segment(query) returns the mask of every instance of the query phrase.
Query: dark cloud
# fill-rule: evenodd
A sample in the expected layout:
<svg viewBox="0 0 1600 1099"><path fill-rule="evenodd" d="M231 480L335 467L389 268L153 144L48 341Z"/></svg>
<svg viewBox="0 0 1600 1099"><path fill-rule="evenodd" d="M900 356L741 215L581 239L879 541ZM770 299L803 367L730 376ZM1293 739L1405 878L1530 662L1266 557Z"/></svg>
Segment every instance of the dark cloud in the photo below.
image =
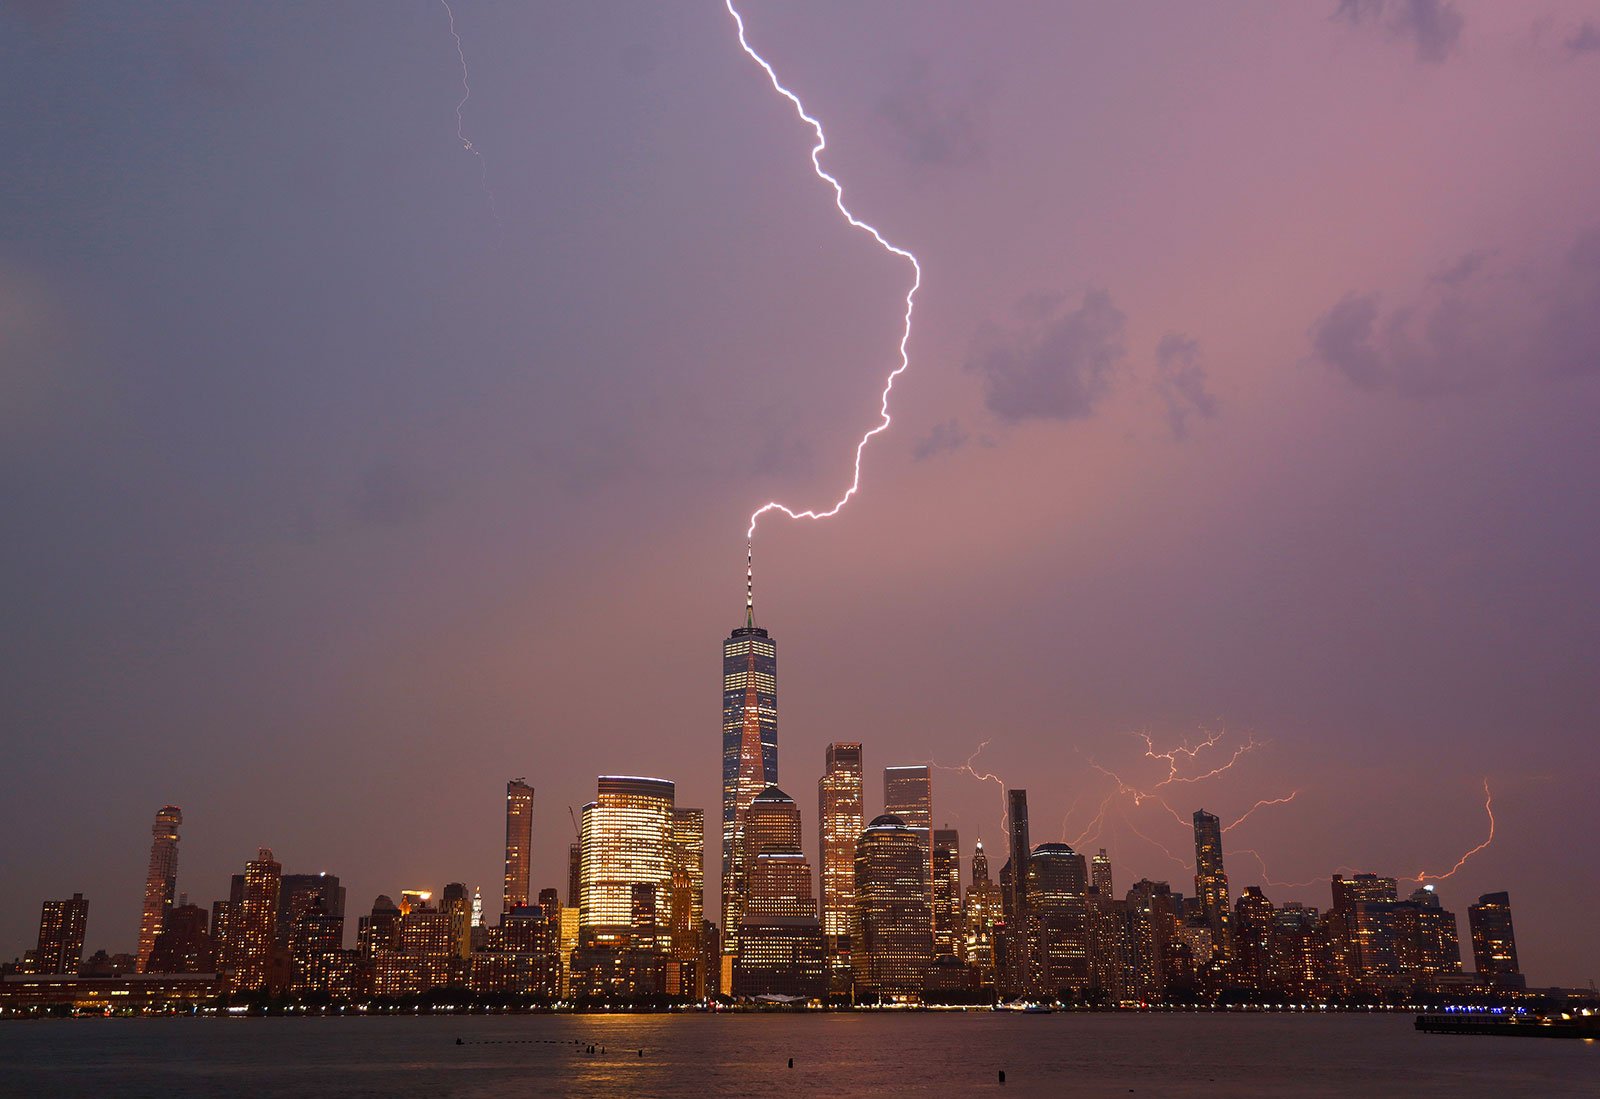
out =
<svg viewBox="0 0 1600 1099"><path fill-rule="evenodd" d="M1199 345L1195 339L1176 333L1167 333L1157 347L1157 369L1155 387L1165 403L1170 427L1176 439L1187 438L1189 416L1196 414L1204 418L1213 418L1218 414L1220 406L1216 398L1207 387L1207 373L1202 363Z"/></svg>
<svg viewBox="0 0 1600 1099"><path fill-rule="evenodd" d="M1447 286L1459 286L1471 280L1495 254L1493 250L1481 249L1466 253L1457 261L1434 276L1434 282Z"/></svg>
<svg viewBox="0 0 1600 1099"><path fill-rule="evenodd" d="M1447 0L1340 0L1333 17L1357 27L1368 26L1380 27L1389 37L1412 43L1419 61L1439 63L1447 59L1457 46L1465 20L1455 5Z"/></svg>
<svg viewBox="0 0 1600 1099"><path fill-rule="evenodd" d="M1521 373L1537 377L1600 371L1600 228L1581 232L1560 262L1512 272L1515 277L1503 277L1492 268L1490 252L1472 252L1436 277L1411 301L1385 309L1378 294L1352 292L1335 304L1310 330L1314 356L1360 388L1418 397L1454 392Z"/></svg>
<svg viewBox="0 0 1600 1099"><path fill-rule="evenodd" d="M925 62L917 61L879 104L878 114L885 123L894 149L910 163L923 167L951 167L980 161L986 154L988 87L984 82L969 84L964 92L952 92L949 79L930 79Z"/></svg>
<svg viewBox="0 0 1600 1099"><path fill-rule="evenodd" d="M1567 49L1575 53L1600 52L1600 27L1593 22L1586 20L1566 42Z"/></svg>
<svg viewBox="0 0 1600 1099"><path fill-rule="evenodd" d="M1013 422L1031 418L1069 420L1087 417L1109 390L1117 368L1126 353L1122 342L1126 320L1104 290L1087 291L1078 309L1024 325L1022 329L1006 335L990 324L981 331L966 367L984 376L986 405L1002 419Z"/></svg>
<svg viewBox="0 0 1600 1099"><path fill-rule="evenodd" d="M960 426L958 421L954 418L934 425L930 432L914 445L913 456L916 461L923 461L942 452L958 450L969 442L970 437Z"/></svg>

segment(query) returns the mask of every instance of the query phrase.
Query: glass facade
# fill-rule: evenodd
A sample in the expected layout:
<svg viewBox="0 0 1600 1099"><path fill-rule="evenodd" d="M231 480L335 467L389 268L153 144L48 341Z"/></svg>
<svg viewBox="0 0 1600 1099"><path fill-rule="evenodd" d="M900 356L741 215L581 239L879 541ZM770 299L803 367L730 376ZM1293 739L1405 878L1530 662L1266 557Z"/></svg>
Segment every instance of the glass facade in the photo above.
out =
<svg viewBox="0 0 1600 1099"><path fill-rule="evenodd" d="M1212 929L1214 946L1226 956L1229 952L1231 909L1228 880L1224 869L1220 819L1202 809L1194 812L1193 821L1196 860L1195 891L1207 924Z"/></svg>
<svg viewBox="0 0 1600 1099"><path fill-rule="evenodd" d="M722 924L726 950L732 950L744 892L743 871L736 856L736 836L745 810L761 791L776 783L778 767L776 665L776 644L765 629L755 626L752 617L723 641L722 868Z"/></svg>
<svg viewBox="0 0 1600 1099"><path fill-rule="evenodd" d="M927 861L917 835L897 817L887 814L876 817L863 833L856 848L856 916L852 937L852 958L857 989L864 994L895 998L918 996L923 988L925 973L932 960L932 926L927 875Z"/></svg>
<svg viewBox="0 0 1600 1099"><path fill-rule="evenodd" d="M167 913L174 906L179 835L177 831L183 820L180 807L167 805L157 813L152 828L152 842L148 868L138 946L139 971L144 972Z"/></svg>
<svg viewBox="0 0 1600 1099"><path fill-rule="evenodd" d="M654 918L670 927L670 914L655 909L671 896L673 819L675 787L671 781L651 778L600 776L596 801L583 806L581 821L580 935L585 945L597 943L620 944L636 935L636 886L651 886Z"/></svg>
<svg viewBox="0 0 1600 1099"><path fill-rule="evenodd" d="M505 858L502 917L516 908L528 905L530 893L530 869L534 789L521 778L508 781L506 792Z"/></svg>

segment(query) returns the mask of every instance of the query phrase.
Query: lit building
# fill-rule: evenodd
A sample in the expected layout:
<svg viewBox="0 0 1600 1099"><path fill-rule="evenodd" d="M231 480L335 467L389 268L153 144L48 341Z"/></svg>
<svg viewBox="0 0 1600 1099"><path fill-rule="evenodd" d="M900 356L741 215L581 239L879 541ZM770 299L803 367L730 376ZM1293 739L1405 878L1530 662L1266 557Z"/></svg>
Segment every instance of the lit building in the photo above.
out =
<svg viewBox="0 0 1600 1099"><path fill-rule="evenodd" d="M1234 980L1243 987L1263 992L1276 987L1278 975L1273 941L1277 911L1259 886L1248 886L1236 902L1232 933L1233 938L1232 971Z"/></svg>
<svg viewBox="0 0 1600 1099"><path fill-rule="evenodd" d="M393 948L401 912L388 895L380 895L375 900L369 916L360 918L358 932L358 949L363 957L370 958L380 950Z"/></svg>
<svg viewBox="0 0 1600 1099"><path fill-rule="evenodd" d="M452 882L445 886L441 896L440 910L449 916L458 956L464 959L469 957L471 952L471 936L470 903L464 883Z"/></svg>
<svg viewBox="0 0 1600 1099"><path fill-rule="evenodd" d="M747 997L774 995L820 998L828 993L827 955L812 888L812 870L800 849L768 847L754 858L749 874L749 891L739 934L739 952L734 965L733 995Z"/></svg>
<svg viewBox="0 0 1600 1099"><path fill-rule="evenodd" d="M852 957L857 991L864 995L901 999L919 996L932 956L932 925L927 878L928 866L918 835L894 815L876 816L858 841L856 863L856 915L852 932Z"/></svg>
<svg viewBox="0 0 1600 1099"><path fill-rule="evenodd" d="M206 909L187 903L185 899L167 913L162 930L146 963L145 971L149 973L216 973L216 947L208 931L208 915Z"/></svg>
<svg viewBox="0 0 1600 1099"><path fill-rule="evenodd" d="M705 811L697 808L675 808L673 814L672 846L674 871L680 870L685 874L691 911L688 917L696 930L704 917Z"/></svg>
<svg viewBox="0 0 1600 1099"><path fill-rule="evenodd" d="M270 849L260 848L256 859L247 863L242 884L242 894L231 913L228 940L230 985L233 989L247 991L272 988L276 974L277 930L281 868Z"/></svg>
<svg viewBox="0 0 1600 1099"><path fill-rule="evenodd" d="M571 974L572 957L579 944L580 908L567 906L559 909L557 935L558 961L559 997L564 1000L570 999L572 994Z"/></svg>
<svg viewBox="0 0 1600 1099"><path fill-rule="evenodd" d="M747 593L746 624L733 630L722 646L723 684L722 771L722 922L724 954L735 954L745 886L738 832L746 810L757 795L778 781L777 698L776 685L777 671L776 644L765 629L754 625L753 598Z"/></svg>
<svg viewBox="0 0 1600 1099"><path fill-rule="evenodd" d="M672 846L673 858L669 955L666 978L666 992L670 996L697 999L705 997L709 974L704 964L701 931L704 920L704 857L705 839L704 810L691 808L674 809Z"/></svg>
<svg viewBox="0 0 1600 1099"><path fill-rule="evenodd" d="M1200 808L1193 816L1196 865L1195 884L1196 895L1206 924L1211 928L1213 947L1225 956L1229 951L1231 912L1228 880L1224 869L1220 819Z"/></svg>
<svg viewBox="0 0 1600 1099"><path fill-rule="evenodd" d="M829 951L830 991L837 994L848 992L852 979L850 953L850 928L854 913L855 848L864 826L862 745L858 743L830 743L825 750L825 771L819 781L819 837L821 896L821 923Z"/></svg>
<svg viewBox="0 0 1600 1099"><path fill-rule="evenodd" d="M971 877L965 900L964 959L974 972L979 987L992 987L996 978L997 925L1002 921L1003 906L999 887L989 876L987 856L980 838L976 844L971 864Z"/></svg>
<svg viewBox="0 0 1600 1099"><path fill-rule="evenodd" d="M1496 983L1520 987L1525 983L1519 966L1508 892L1482 894L1477 903L1469 906L1469 921L1475 970L1480 978Z"/></svg>
<svg viewBox="0 0 1600 1099"><path fill-rule="evenodd" d="M403 891L399 918L395 925L393 945L375 952L372 964L373 994L381 998L414 995L435 987L465 986L469 979L467 964L459 952L459 932L452 914L433 905L431 892L418 890Z"/></svg>
<svg viewBox="0 0 1600 1099"><path fill-rule="evenodd" d="M1087 884L1088 872L1085 858L1066 844L1044 843L1035 848L1028 861L1026 883L1028 947L1031 970L1028 991L1035 996L1052 999L1065 990L1077 995L1089 986Z"/></svg>
<svg viewBox="0 0 1600 1099"><path fill-rule="evenodd" d="M152 842L147 872L138 947L139 969L143 972L167 913L172 907L175 899L179 833L182 817L181 808L168 804L158 811L152 826Z"/></svg>
<svg viewBox="0 0 1600 1099"><path fill-rule="evenodd" d="M964 959L960 875L959 832L953 829L935 829L932 834L932 891L933 949L936 957L950 956Z"/></svg>
<svg viewBox="0 0 1600 1099"><path fill-rule="evenodd" d="M352 991L347 971L353 967L343 948L343 917L326 912L320 897L298 910L293 925L289 945L291 964L291 989L297 993L324 993L339 999L349 998Z"/></svg>
<svg viewBox="0 0 1600 1099"><path fill-rule="evenodd" d="M1181 902L1172 893L1168 883L1141 879L1130 890L1126 898L1126 964L1125 979L1128 996L1146 1001L1158 1001L1164 996L1170 965L1170 946L1176 926L1176 911Z"/></svg>
<svg viewBox="0 0 1600 1099"><path fill-rule="evenodd" d="M1111 897L1115 895L1112 866L1106 850L1102 847L1091 861L1091 886L1099 891L1103 896Z"/></svg>
<svg viewBox="0 0 1600 1099"><path fill-rule="evenodd" d="M1416 988L1428 988L1438 976L1461 973L1461 955L1456 914L1444 909L1433 885L1422 886L1412 892L1408 899L1397 903L1395 911L1397 968L1400 976Z"/></svg>
<svg viewBox="0 0 1600 1099"><path fill-rule="evenodd" d="M551 889L551 905L517 906L502 914L492 949L474 950L470 956L470 986L474 992L553 999L559 994L560 968L558 952L559 908L553 903L555 890Z"/></svg>
<svg viewBox="0 0 1600 1099"><path fill-rule="evenodd" d="M38 932L37 947L31 968L35 974L55 974L76 973L81 959L86 929L88 903L81 893L75 893L70 899L45 901L42 906Z"/></svg>
<svg viewBox="0 0 1600 1099"><path fill-rule="evenodd" d="M280 876L278 911L275 935L279 948L288 948L295 923L314 906L326 914L339 918L341 930L345 909L346 892L338 876L324 872L316 874L284 874Z"/></svg>
<svg viewBox="0 0 1600 1099"><path fill-rule="evenodd" d="M885 767L883 776L884 813L899 818L917 835L928 864L929 902L933 903L933 880L931 842L932 820L931 770L927 765L902 765Z"/></svg>
<svg viewBox="0 0 1600 1099"><path fill-rule="evenodd" d="M757 796L747 809L741 835L746 865L746 893L738 936L738 951L734 964L732 994L744 997L770 995L820 997L827 993L826 953L813 887L812 870L800 847L802 824L797 804L774 785Z"/></svg>
<svg viewBox="0 0 1600 1099"><path fill-rule="evenodd" d="M502 916L515 908L530 904L530 875L534 788L521 777L509 781L506 788L505 853Z"/></svg>
<svg viewBox="0 0 1600 1099"><path fill-rule="evenodd" d="M1001 878L1005 932L1002 943L1004 955L1003 971L1000 975L1000 986L1005 996L1014 997L1024 993L1029 973L1027 924L1026 867L1030 854L1027 791L1014 789L1007 791L1008 861L1002 869Z"/></svg>
<svg viewBox="0 0 1600 1099"><path fill-rule="evenodd" d="M582 946L628 946L640 935L638 885L651 886L650 906L653 924L647 932L653 948L658 932L653 922L664 915L670 927L670 913L656 912L656 906L670 896L673 860L672 847L675 786L669 780L623 776L600 776L596 800L584 806L581 814L580 937Z"/></svg>
<svg viewBox="0 0 1600 1099"><path fill-rule="evenodd" d="M1399 979L1394 906L1396 895L1396 879L1365 873L1348 878L1336 873L1332 879L1332 909L1330 915L1337 936L1347 978L1357 985L1372 987L1394 985Z"/></svg>

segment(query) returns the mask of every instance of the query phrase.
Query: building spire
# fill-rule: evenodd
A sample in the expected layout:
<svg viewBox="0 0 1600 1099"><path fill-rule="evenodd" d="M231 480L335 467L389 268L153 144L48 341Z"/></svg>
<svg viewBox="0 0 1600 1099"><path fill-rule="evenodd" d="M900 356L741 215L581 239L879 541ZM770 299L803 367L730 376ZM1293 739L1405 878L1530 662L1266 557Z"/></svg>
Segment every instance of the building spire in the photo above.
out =
<svg viewBox="0 0 1600 1099"><path fill-rule="evenodd" d="M753 610L753 538L747 541L747 627L754 627Z"/></svg>

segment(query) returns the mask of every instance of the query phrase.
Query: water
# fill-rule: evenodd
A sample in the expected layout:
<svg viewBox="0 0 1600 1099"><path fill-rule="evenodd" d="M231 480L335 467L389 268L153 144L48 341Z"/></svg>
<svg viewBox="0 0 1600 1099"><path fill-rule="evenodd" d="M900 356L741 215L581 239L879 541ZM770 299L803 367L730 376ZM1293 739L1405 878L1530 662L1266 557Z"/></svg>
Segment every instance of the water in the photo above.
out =
<svg viewBox="0 0 1600 1099"><path fill-rule="evenodd" d="M1228 1097L1473 1096L1600 1096L1600 1042L1417 1034L1409 1016L841 1013L821 1014L200 1019L41 1020L0 1023L0 1095L177 1099L218 1096L414 1096L469 1099L534 1096L856 1096L923 1095Z"/></svg>

